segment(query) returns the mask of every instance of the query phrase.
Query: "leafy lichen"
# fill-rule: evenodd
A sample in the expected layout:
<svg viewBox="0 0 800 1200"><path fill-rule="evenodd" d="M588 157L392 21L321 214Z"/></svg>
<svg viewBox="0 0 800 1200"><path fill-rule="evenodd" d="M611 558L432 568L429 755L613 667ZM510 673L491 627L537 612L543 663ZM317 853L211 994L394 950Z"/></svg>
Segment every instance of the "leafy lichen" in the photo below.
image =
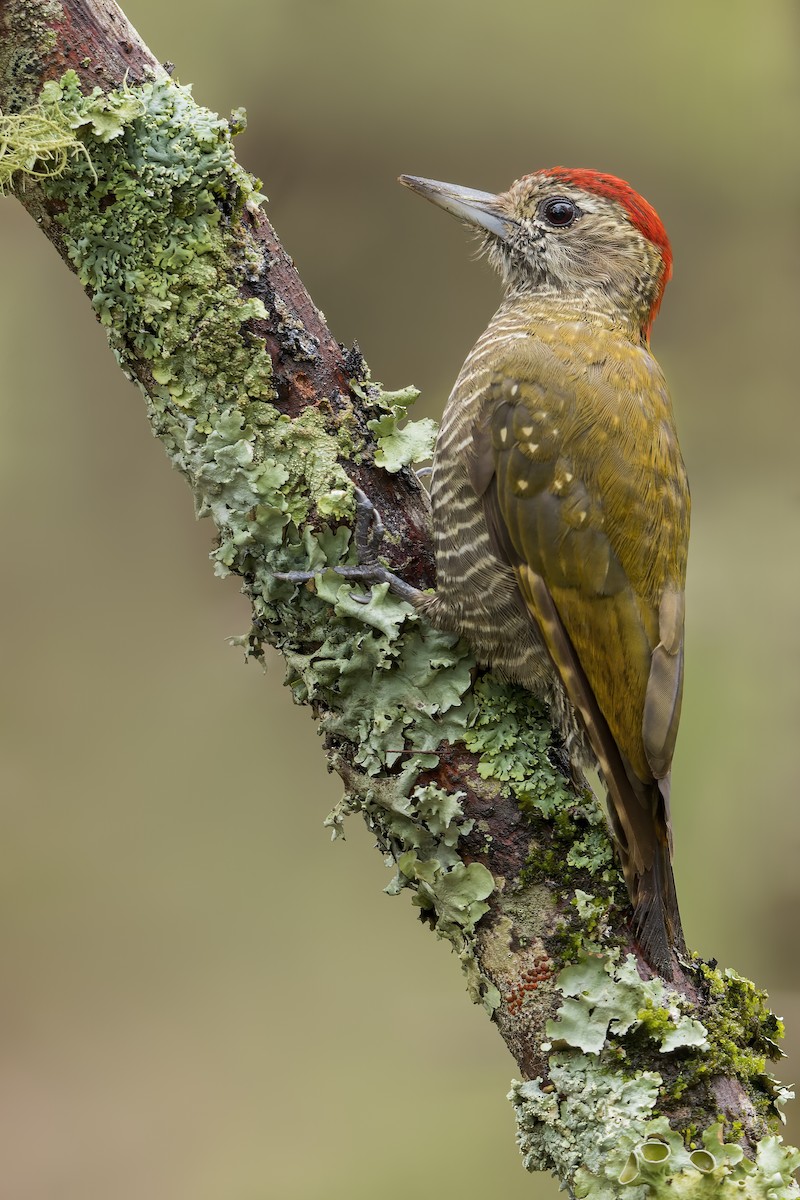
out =
<svg viewBox="0 0 800 1200"><path fill-rule="evenodd" d="M486 779L495 779L513 794L522 811L534 817L544 817L569 845L567 865L573 868L576 880L596 876L606 885L611 884L616 874L613 863L613 853L602 813L590 791L578 797L552 761L553 733L543 708L527 690L504 684L491 675L485 675L474 685L475 707L464 739L468 748L480 757L479 774ZM547 873L546 850L534 848L528 867L529 874ZM559 875L563 880L563 855L558 851Z"/></svg>
<svg viewBox="0 0 800 1200"><path fill-rule="evenodd" d="M556 1019L548 1024L548 1077L514 1085L510 1096L517 1114L519 1140L526 1167L531 1170L549 1169L570 1183L574 1196L605 1200L648 1200L652 1197L718 1198L741 1196L787 1200L800 1194L792 1174L800 1163L800 1154L772 1134L761 1139L754 1159L748 1158L721 1121L707 1127L699 1140L694 1129L676 1132L659 1110L665 1099L665 1074L693 1070L695 1059L718 1065L714 1033L693 1015L691 1003L656 979L642 980L631 955L622 962L588 956L561 972L557 981L565 997ZM644 1071L637 1066L637 1043L643 1038L656 1042L665 1064L663 1072Z"/></svg>
<svg viewBox="0 0 800 1200"><path fill-rule="evenodd" d="M543 711L530 692L503 684L493 675L484 675L475 685L476 706L465 739L467 747L481 758L477 771L484 778L492 778L511 786L522 807L530 807L550 818L565 803L574 802L575 797L566 787L563 779L550 760L549 753L552 743L552 731Z"/></svg>
<svg viewBox="0 0 800 1200"><path fill-rule="evenodd" d="M740 1145L725 1140L722 1122L715 1122L704 1131L700 1145L686 1146L680 1134L671 1129L665 1117L647 1122L633 1137L630 1130L623 1134L613 1158L607 1165L604 1180L598 1182L578 1171L574 1195L598 1197L602 1200L673 1200L738 1200L796 1200L800 1192L793 1175L800 1163L800 1152L783 1144L781 1137L767 1136L760 1141L754 1159L748 1158ZM627 1156L618 1175L617 1166L626 1150Z"/></svg>
<svg viewBox="0 0 800 1200"><path fill-rule="evenodd" d="M484 779L495 779L530 819L531 835L528 857L514 884L518 893L545 884L563 897L559 921L546 937L549 955L562 965L574 961L586 950L598 951L609 947L609 913L617 897L620 884L604 813L588 787L580 794L571 788L553 760L559 748L554 744L552 729L540 704L524 689L507 685L488 674L477 681L473 690L475 704L464 739L468 748L481 757L477 769Z"/></svg>
<svg viewBox="0 0 800 1200"><path fill-rule="evenodd" d="M604 1200L622 1193L603 1189L607 1165L613 1162L619 1176L628 1153L619 1154L619 1142L632 1131L643 1131L657 1098L661 1079L656 1072L637 1072L626 1075L600 1063L595 1056L571 1053L554 1053L549 1060L549 1079L547 1083L540 1079L513 1084L509 1097L515 1108L520 1148L526 1168L531 1171L550 1170L561 1180L570 1181L575 1196L596 1195Z"/></svg>
<svg viewBox="0 0 800 1200"><path fill-rule="evenodd" d="M674 991L668 992L660 979L642 980L631 955L618 965L610 958L594 956L584 958L560 972L558 983L565 997L557 1019L548 1023L547 1033L554 1043L562 1042L588 1053L599 1054L610 1041L617 1042L633 1029L640 1029L657 1043L662 1054L687 1046L707 1047L707 1030L687 1012L688 1004Z"/></svg>
<svg viewBox="0 0 800 1200"><path fill-rule="evenodd" d="M330 822L337 833L344 813L360 809L397 869L389 891L410 890L439 933L455 945L476 1000L488 993L474 960L474 932L495 882L485 866L460 859L457 842L472 825L464 820L457 795L415 785L420 771L436 766L439 743L461 738L468 719L472 658L453 636L433 630L382 585L360 596L330 568L352 560L353 489L342 460L373 452L359 437L346 397L338 396L336 413L324 397L292 420L275 408L270 357L256 327L267 314L261 299L242 297L237 272L258 273L262 263L239 215L262 202L259 185L236 164L230 139L244 124L240 113L230 123L194 103L189 90L163 78L113 92L82 94L76 74L45 85L36 113L73 138L39 186L58 206L64 244L120 363L145 394L154 430L193 489L198 516L211 516L219 535L212 557L218 575L240 574L253 601L254 625L246 645L256 655L266 640L283 650L294 699L313 705L333 755L355 782ZM400 428L416 391L385 392L365 375L360 388L374 417L369 423L378 441L376 460L390 472L430 452L431 421ZM301 359L316 351L278 297L277 319ZM275 571L314 571L314 580L300 587L276 578ZM44 154L27 145L25 163L40 171Z"/></svg>
<svg viewBox="0 0 800 1200"><path fill-rule="evenodd" d="M564 998L555 1018L546 1025L548 1076L513 1087L521 1148L529 1170L552 1170L561 1180L570 1180L575 1196L601 1197L716 1196L723 1183L730 1195L767 1196L771 1185L759 1157L752 1163L733 1140L725 1142L712 1133L717 1149L712 1163L706 1143L677 1152L683 1141L661 1114L661 1108L717 1074L740 1079L764 1117L774 1120L784 1094L766 1072L765 1062L775 1051L782 1029L751 984L729 971L723 975L702 964L701 973L710 997L701 1021L693 1005L658 979L642 980L631 956L622 959L609 937L609 912L619 893L619 876L601 808L589 792L577 797L560 778L551 760L552 735L535 701L524 690L508 689L488 675L475 686L476 705L465 740L481 757L479 772L511 792L531 818L532 840L528 860L516 887L557 880L568 904L560 931L544 940L552 958L566 965L556 979ZM770 1156L778 1158L775 1199L798 1195L791 1180L795 1152L767 1137ZM657 1072L645 1069L655 1049L664 1066Z"/></svg>
<svg viewBox="0 0 800 1200"><path fill-rule="evenodd" d="M421 462L431 457L437 429L436 423L429 418L413 421L406 420L408 409L419 394L416 388L410 387L393 392L381 392L380 405L384 410L381 416L368 420L368 427L376 437L378 443L375 458L376 465L392 473L399 471L403 466ZM369 399L367 392L362 392L363 398Z"/></svg>

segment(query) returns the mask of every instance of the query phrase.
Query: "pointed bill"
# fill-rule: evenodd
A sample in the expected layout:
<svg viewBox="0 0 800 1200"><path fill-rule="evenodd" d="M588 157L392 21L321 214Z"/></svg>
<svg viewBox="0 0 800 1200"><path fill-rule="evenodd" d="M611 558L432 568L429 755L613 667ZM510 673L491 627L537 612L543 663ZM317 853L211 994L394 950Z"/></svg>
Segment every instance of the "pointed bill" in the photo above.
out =
<svg viewBox="0 0 800 1200"><path fill-rule="evenodd" d="M409 188L465 222L484 230L502 239L507 237L514 223L503 211L497 195L446 183L402 174L398 180Z"/></svg>

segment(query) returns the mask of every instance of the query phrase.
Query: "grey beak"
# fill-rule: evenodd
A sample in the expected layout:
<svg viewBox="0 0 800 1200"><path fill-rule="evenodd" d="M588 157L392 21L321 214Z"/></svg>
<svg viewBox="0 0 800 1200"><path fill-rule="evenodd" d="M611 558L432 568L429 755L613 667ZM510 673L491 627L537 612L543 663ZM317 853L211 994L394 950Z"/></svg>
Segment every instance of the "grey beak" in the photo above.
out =
<svg viewBox="0 0 800 1200"><path fill-rule="evenodd" d="M502 211L499 197L493 194L442 182L401 174L399 182L468 224L485 230L502 239L507 237L515 222Z"/></svg>

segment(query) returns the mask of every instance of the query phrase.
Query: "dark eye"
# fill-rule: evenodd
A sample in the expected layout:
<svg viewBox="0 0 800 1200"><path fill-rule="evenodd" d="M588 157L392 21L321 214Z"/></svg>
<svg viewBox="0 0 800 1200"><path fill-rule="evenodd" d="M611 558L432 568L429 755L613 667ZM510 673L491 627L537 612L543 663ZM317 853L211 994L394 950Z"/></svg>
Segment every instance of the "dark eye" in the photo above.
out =
<svg viewBox="0 0 800 1200"><path fill-rule="evenodd" d="M553 227L562 228L569 226L575 219L578 214L578 209L574 202L566 198L558 197L546 201L541 209L544 220Z"/></svg>

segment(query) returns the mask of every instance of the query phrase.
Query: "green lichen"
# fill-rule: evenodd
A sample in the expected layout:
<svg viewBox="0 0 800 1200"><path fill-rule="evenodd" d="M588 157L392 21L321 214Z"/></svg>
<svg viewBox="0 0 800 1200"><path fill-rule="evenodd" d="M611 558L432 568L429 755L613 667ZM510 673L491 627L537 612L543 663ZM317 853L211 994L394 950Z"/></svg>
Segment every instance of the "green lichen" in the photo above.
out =
<svg viewBox="0 0 800 1200"><path fill-rule="evenodd" d="M530 1170L551 1170L561 1179L570 1179L575 1196L714 1196L723 1176L731 1195L769 1195L760 1160L753 1164L738 1151L736 1173L729 1171L738 1130L726 1129L727 1141L711 1166L707 1147L691 1148L682 1158L658 1141L662 1108L692 1095L700 1117L712 1096L706 1086L717 1076L740 1079L766 1124L774 1123L787 1093L766 1071L766 1059L776 1055L782 1026L764 1005L765 997L733 972L720 973L702 964L696 969L710 996L701 1020L692 1005L657 979L641 980L632 956L622 960L609 938L609 911L621 890L602 811L590 794L577 797L559 782L550 760L550 734L533 699L487 678L476 686L477 709L466 737L470 748L481 754L480 774L500 780L531 816L533 836L528 860L517 886L557 882L566 901L560 930L544 938L550 957L567 965L556 978L565 998L554 1020L547 1023L548 1077L514 1089L523 1155ZM790 1174L794 1151L774 1150ZM775 1197L795 1196L794 1185L778 1183ZM663 1064L658 1073L647 1070L656 1047Z"/></svg>
<svg viewBox="0 0 800 1200"><path fill-rule="evenodd" d="M703 1132L702 1147L687 1149L681 1136L671 1129L666 1118L646 1119L657 1099L660 1077L655 1072L637 1072L631 1075L601 1067L586 1055L553 1055L550 1066L550 1083L543 1087L540 1080L514 1084L510 1096L517 1115L519 1143L525 1165L531 1172L549 1168L559 1179L569 1181L572 1196L597 1200L704 1200L735 1200L736 1196L754 1200L796 1200L800 1193L794 1174L800 1164L800 1152L783 1144L781 1137L769 1136L760 1140L754 1160L747 1158L740 1145L723 1141L723 1124L717 1123Z"/></svg>
<svg viewBox="0 0 800 1200"><path fill-rule="evenodd" d="M334 741L347 740L356 744L354 761L371 776L412 756L418 769L436 766L435 750L443 740L459 740L470 709L461 699L469 688L471 660L452 636L441 634L420 622L408 605L389 594L385 583L373 588L367 604L359 604L353 599L352 587L331 571L317 578L316 593L331 606L320 615L325 624L311 626L318 638L307 651L279 638L289 669L288 679L299 702L325 702L326 711L321 720L321 731ZM339 619L330 622L331 612Z"/></svg>
<svg viewBox="0 0 800 1200"><path fill-rule="evenodd" d="M532 836L527 860L516 881L517 891L543 884L556 888L564 901L559 925L547 933L547 949L554 960L561 963L573 962L585 951L609 948L609 913L621 886L604 812L589 790L577 795L555 765L553 733L542 706L524 689L506 685L488 674L475 683L473 712L464 739L468 748L480 757L478 771L484 779L495 779L530 819Z"/></svg>
<svg viewBox="0 0 800 1200"><path fill-rule="evenodd" d="M643 1131L657 1099L661 1078L656 1072L640 1071L626 1075L601 1062L594 1056L557 1051L549 1059L549 1082L538 1079L523 1083L514 1081L509 1097L515 1108L520 1148L526 1168L531 1171L550 1170L561 1180L569 1181L576 1196L612 1197L623 1193L603 1190L607 1164L613 1163L620 1174L629 1150L620 1155L619 1144L631 1131ZM581 1190L585 1180L596 1190Z"/></svg>
<svg viewBox="0 0 800 1200"><path fill-rule="evenodd" d="M472 830L473 821L466 821L459 801L462 793L449 794L433 784L415 789L410 798L408 811L389 824L393 834L407 848L397 858L398 873L387 890L395 892L406 886L416 885L413 903L431 917L431 922L438 934L452 943L467 970L468 986L475 1001L486 1001L487 983L475 966L472 951L476 923L488 910L487 899L494 890L494 880L488 869L476 861L466 864L460 859L456 848L460 837Z"/></svg>
<svg viewBox="0 0 800 1200"><path fill-rule="evenodd" d="M768 1071L767 1064L782 1057L779 1043L783 1036L783 1024L768 1007L766 994L730 968L722 972L697 959L695 969L700 982L705 985L707 997L704 1019L708 1034L708 1044L701 1053L690 1055L683 1064L680 1075L671 1084L669 1094L677 1100L692 1088L719 1075L737 1077L747 1088L755 1107L767 1121L774 1117L789 1094Z"/></svg>
<svg viewBox="0 0 800 1200"><path fill-rule="evenodd" d="M420 393L415 387L409 387L393 392L380 391L377 396L368 388L358 389L359 394L368 403L383 410L380 416L367 421L368 427L377 439L375 463L393 474L404 466L421 462L431 457L437 429L436 423L429 418L413 421L407 420L408 409Z"/></svg>
<svg viewBox="0 0 800 1200"><path fill-rule="evenodd" d="M249 402L272 399L271 362L262 342L248 332L247 323L265 314L260 301L242 299L231 273L231 256L243 257L236 221L223 219L226 208L233 216L260 201L257 185L235 162L228 122L194 103L189 90L164 79L112 93L83 95L76 75L69 71L60 82L46 83L41 102L44 111L59 111L84 138L88 160L74 160L69 172L42 182L47 196L65 206L60 216L67 252L122 365L132 372L145 360L156 383L148 390L154 423L173 455L184 440L187 416L202 435L210 432L212 420Z"/></svg>
<svg viewBox="0 0 800 1200"><path fill-rule="evenodd" d="M473 1000L493 1012L500 1000L495 989L479 968L475 954L475 927L489 907L486 901L496 887L491 873L479 862L463 863L458 850L459 839L473 830L473 821L464 819L460 792L449 793L434 784L412 787L420 768L435 762L435 756L414 756L401 774L399 787L377 778L356 795L351 792L327 818L334 836L341 836L344 817L360 810L397 872L385 890L393 896L410 887L414 905L420 909L439 936L449 941L457 954L466 976L468 991Z"/></svg>
<svg viewBox="0 0 800 1200"><path fill-rule="evenodd" d="M787 1200L800 1194L792 1174L800 1163L800 1154L772 1134L761 1139L754 1161L748 1158L735 1139L742 1129L726 1131L722 1121L710 1125L698 1139L696 1128L679 1133L659 1111L666 1093L665 1076L691 1068L695 1055L713 1064L718 1053L712 1028L715 1017L706 1025L693 1016L691 1003L656 979L642 980L631 955L623 961L589 956L559 973L558 984L565 997L556 1019L547 1024L548 1078L514 1084L511 1096L518 1120L518 1137L527 1169L552 1171L571 1186L573 1196L605 1200L648 1200L652 1197L720 1198L740 1196ZM665 1065L659 1073L639 1068L642 1038L656 1043ZM717 994L720 1001L727 990L723 983ZM751 996L750 1013L755 1020L755 1004Z"/></svg>
<svg viewBox="0 0 800 1200"><path fill-rule="evenodd" d="M675 992L667 990L659 977L644 981L637 970L633 955L618 964L610 957L585 957L559 974L558 985L566 997L556 1019L547 1023L547 1035L556 1043L565 1043L587 1053L599 1054L611 1042L624 1047L623 1036L637 1029L656 1043L665 1055L682 1047L707 1047L707 1032L702 1023L689 1015L687 1002Z"/></svg>
<svg viewBox="0 0 800 1200"><path fill-rule="evenodd" d="M70 126L77 131L83 126L88 126L93 136L101 143L106 143L121 136L126 126L146 112L146 106L143 98L135 94L127 88L106 94L97 86L88 98L89 104L75 108L71 115ZM41 104L57 109L64 99L64 87L56 81L49 81L42 87ZM67 106L59 111L68 112Z"/></svg>
<svg viewBox="0 0 800 1200"><path fill-rule="evenodd" d="M556 830L562 829L570 846L568 865L578 872L601 875L607 884L613 871L613 854L601 811L589 792L581 797L576 796L552 761L553 733L544 709L527 690L504 684L491 675L485 675L474 685L475 707L464 739L468 748L480 757L478 771L482 778L498 780L514 796L523 812L548 819Z"/></svg>
<svg viewBox="0 0 800 1200"><path fill-rule="evenodd" d="M72 157L78 154L88 157L84 144L76 135L67 118L56 109L51 116L43 106L20 114L0 115L0 195L7 193L15 182L23 184L27 178L37 179L62 174Z"/></svg>
<svg viewBox="0 0 800 1200"><path fill-rule="evenodd" d="M32 90L43 75L43 61L52 51L56 44L57 37L53 24L64 20L63 6L55 0L8 0L4 7L3 35L0 39L0 79L6 100L7 114L19 114L31 106L36 98Z"/></svg>
<svg viewBox="0 0 800 1200"><path fill-rule="evenodd" d="M483 779L492 778L511 785L523 808L531 807L546 817L553 817L565 803L574 802L575 797L566 787L563 779L550 760L549 751L552 745L552 731L542 708L528 691L503 684L493 676L485 675L475 685L476 706L465 739L468 748L480 757L478 771Z"/></svg>
<svg viewBox="0 0 800 1200"><path fill-rule="evenodd" d="M606 1165L605 1179L600 1181L580 1169L576 1174L574 1195L597 1197L601 1200L674 1200L736 1200L739 1196L749 1200L796 1200L800 1192L793 1175L800 1163L800 1152L783 1144L781 1137L767 1136L760 1141L754 1159L748 1158L740 1145L725 1141L722 1122L715 1123L703 1132L701 1146L687 1147L680 1135L671 1129L665 1118L649 1121L635 1137L630 1130L622 1134L617 1152ZM628 1150L622 1170L617 1174L620 1156Z"/></svg>
<svg viewBox="0 0 800 1200"><path fill-rule="evenodd" d="M108 142L121 136L127 124L145 113L145 105L142 99L127 88L105 95L96 87L90 98L91 104L75 106L63 103L66 93L73 85L73 73L69 73L61 83L49 81L44 84L37 104L19 113L0 115L0 194L6 193L12 185L24 185L26 179L44 179L62 176L71 160L77 156L82 158L95 183L99 182L85 143L78 134L85 125L99 142Z"/></svg>
<svg viewBox="0 0 800 1200"><path fill-rule="evenodd" d="M253 601L254 621L247 648L257 656L266 640L283 650L294 698L313 707L332 753L354 784L329 822L337 833L346 812L360 810L397 869L390 892L408 889L438 932L456 947L476 1000L489 994L474 959L474 933L495 883L485 866L460 859L458 839L470 830L456 796L415 784L421 770L436 767L439 743L460 739L468 721L472 658L455 637L432 629L383 585L359 597L332 567L354 560L349 526L354 513L353 488L341 461L370 452L344 399L318 401L292 420L275 409L270 356L256 330L267 314L261 299L241 296L240 274L258 278L261 260L238 216L262 201L258 186L235 162L230 137L244 124L240 113L230 123L195 104L189 91L164 78L110 93L82 94L76 75L69 73L43 90L39 110L71 131L83 153L66 153L61 172L39 182L48 197L57 202L64 244L120 363L145 394L153 427L194 492L198 517L211 516L219 535L212 557L217 575L240 574ZM383 466L394 471L430 449L430 422L399 430L415 391L386 393L365 376L363 384ZM300 322L277 299L275 314L297 357L313 352ZM314 579L299 587L275 577L275 571L312 571Z"/></svg>

